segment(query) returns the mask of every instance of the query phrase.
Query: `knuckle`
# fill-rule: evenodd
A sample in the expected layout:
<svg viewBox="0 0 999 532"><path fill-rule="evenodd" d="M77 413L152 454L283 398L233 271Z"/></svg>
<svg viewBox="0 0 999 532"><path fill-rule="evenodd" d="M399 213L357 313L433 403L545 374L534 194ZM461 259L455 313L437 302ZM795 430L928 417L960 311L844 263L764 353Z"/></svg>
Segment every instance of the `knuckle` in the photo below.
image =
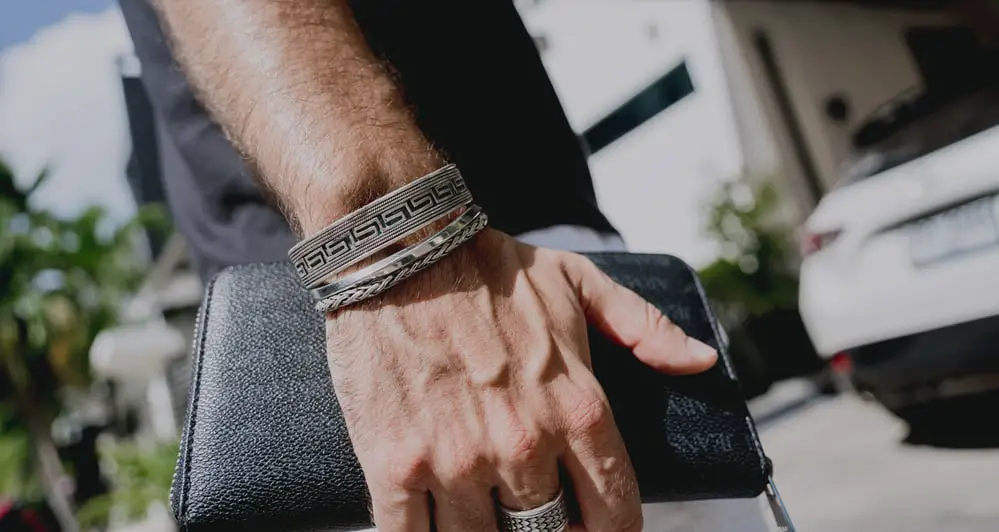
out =
<svg viewBox="0 0 999 532"><path fill-rule="evenodd" d="M408 490L416 490L421 489L425 486L430 475L431 465L429 457L425 453L396 454L394 459L387 460L384 465L382 471L383 480L390 485ZM390 454L382 456L394 456Z"/></svg>
<svg viewBox="0 0 999 532"><path fill-rule="evenodd" d="M568 428L571 434L587 434L602 429L611 418L611 412L608 404L602 394L590 392L585 399L580 401L568 414L569 424Z"/></svg>
<svg viewBox="0 0 999 532"><path fill-rule="evenodd" d="M644 525L643 515L639 507L637 508L615 513L612 523L608 530L614 532L642 532Z"/></svg>
<svg viewBox="0 0 999 532"><path fill-rule="evenodd" d="M645 319L648 330L666 333L671 333L675 330L679 330L675 324L665 316L666 315L651 303L646 302L645 309Z"/></svg>
<svg viewBox="0 0 999 532"><path fill-rule="evenodd" d="M511 430L505 444L501 447L502 459L510 466L517 468L531 466L542 460L546 449L545 437L541 431L525 428Z"/></svg>
<svg viewBox="0 0 999 532"><path fill-rule="evenodd" d="M463 485L471 483L475 483L483 474L489 462L483 453L469 450L465 450L455 453L450 456L446 465L443 465L439 474L441 483L448 486Z"/></svg>
<svg viewBox="0 0 999 532"><path fill-rule="evenodd" d="M574 278L580 279L586 277L590 272L590 268L595 268L592 262L582 255L568 251L556 250L548 250L556 263L561 265L562 270Z"/></svg>

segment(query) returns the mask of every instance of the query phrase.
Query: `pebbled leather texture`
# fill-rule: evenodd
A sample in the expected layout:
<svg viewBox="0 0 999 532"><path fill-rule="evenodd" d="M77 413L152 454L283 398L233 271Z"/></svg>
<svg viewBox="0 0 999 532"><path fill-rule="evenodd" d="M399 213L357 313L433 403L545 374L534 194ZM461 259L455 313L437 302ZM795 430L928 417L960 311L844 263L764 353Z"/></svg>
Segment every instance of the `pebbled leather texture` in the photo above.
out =
<svg viewBox="0 0 999 532"><path fill-rule="evenodd" d="M224 270L210 283L199 315L187 416L171 496L171 506L182 530L347 530L370 526L366 487L334 395L325 357L324 326L289 262L248 265ZM627 352L591 330L590 339L595 373L604 388L633 462L645 502L758 496L765 487L770 467L725 352L716 367L698 376L666 377L645 367ZM719 348L720 333L694 272L679 259L665 255L600 253L587 255L598 267L660 308L688 334Z"/></svg>

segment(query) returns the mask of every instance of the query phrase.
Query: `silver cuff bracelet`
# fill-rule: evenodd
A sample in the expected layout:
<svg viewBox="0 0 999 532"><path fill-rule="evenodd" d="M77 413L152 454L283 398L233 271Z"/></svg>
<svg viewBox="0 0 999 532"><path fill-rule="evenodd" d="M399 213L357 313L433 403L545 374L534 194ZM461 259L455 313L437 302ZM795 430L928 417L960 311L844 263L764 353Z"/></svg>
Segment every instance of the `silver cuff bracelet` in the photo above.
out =
<svg viewBox="0 0 999 532"><path fill-rule="evenodd" d="M390 275L424 257L452 239L467 227L477 216L481 212L481 208L476 205L471 205L457 218L438 232L419 243L399 251L381 260L336 280L310 290L312 297L317 300L322 300L344 290L348 289L361 282Z"/></svg>
<svg viewBox="0 0 999 532"><path fill-rule="evenodd" d="M315 307L318 312L327 313L379 295L413 275L437 262L480 232L488 224L488 217L482 212L480 207L473 205L461 216L442 230L421 243L410 247L333 283L311 290L313 297L320 299Z"/></svg>
<svg viewBox="0 0 999 532"><path fill-rule="evenodd" d="M289 257L306 288L313 288L327 278L372 255L472 201L472 197L456 165L448 165L393 191L336 221L326 228L300 242L289 250Z"/></svg>

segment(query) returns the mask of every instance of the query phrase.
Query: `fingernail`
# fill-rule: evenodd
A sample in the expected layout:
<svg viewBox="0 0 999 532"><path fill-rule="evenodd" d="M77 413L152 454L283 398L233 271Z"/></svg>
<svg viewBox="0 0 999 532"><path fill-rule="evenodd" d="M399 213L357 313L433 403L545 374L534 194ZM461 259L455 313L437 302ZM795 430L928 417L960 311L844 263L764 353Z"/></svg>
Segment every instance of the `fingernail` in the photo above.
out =
<svg viewBox="0 0 999 532"><path fill-rule="evenodd" d="M707 360L708 359L714 359L717 354L715 349L708 345L692 337L688 337L686 344L690 352L695 358Z"/></svg>

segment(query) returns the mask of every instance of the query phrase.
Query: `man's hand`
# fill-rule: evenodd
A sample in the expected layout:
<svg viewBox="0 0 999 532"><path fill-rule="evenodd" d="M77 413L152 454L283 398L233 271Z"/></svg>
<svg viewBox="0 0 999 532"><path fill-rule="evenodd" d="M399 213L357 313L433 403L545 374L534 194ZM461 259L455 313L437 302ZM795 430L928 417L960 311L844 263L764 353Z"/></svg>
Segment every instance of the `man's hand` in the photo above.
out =
<svg viewBox="0 0 999 532"><path fill-rule="evenodd" d="M650 304L613 281L582 256L524 245L501 233L488 230L452 256L375 301L342 311L328 320L329 357L335 388L372 495L375 522L380 532L429 531L432 518L437 530L459 532L496 531L495 496L505 506L522 509L538 507L558 492L560 464L571 477L587 531L640 531L642 518L637 482L605 397L591 370L586 328L588 319L609 337L630 348L641 361L663 372L679 374L703 371L716 362L715 350L687 336Z"/></svg>

